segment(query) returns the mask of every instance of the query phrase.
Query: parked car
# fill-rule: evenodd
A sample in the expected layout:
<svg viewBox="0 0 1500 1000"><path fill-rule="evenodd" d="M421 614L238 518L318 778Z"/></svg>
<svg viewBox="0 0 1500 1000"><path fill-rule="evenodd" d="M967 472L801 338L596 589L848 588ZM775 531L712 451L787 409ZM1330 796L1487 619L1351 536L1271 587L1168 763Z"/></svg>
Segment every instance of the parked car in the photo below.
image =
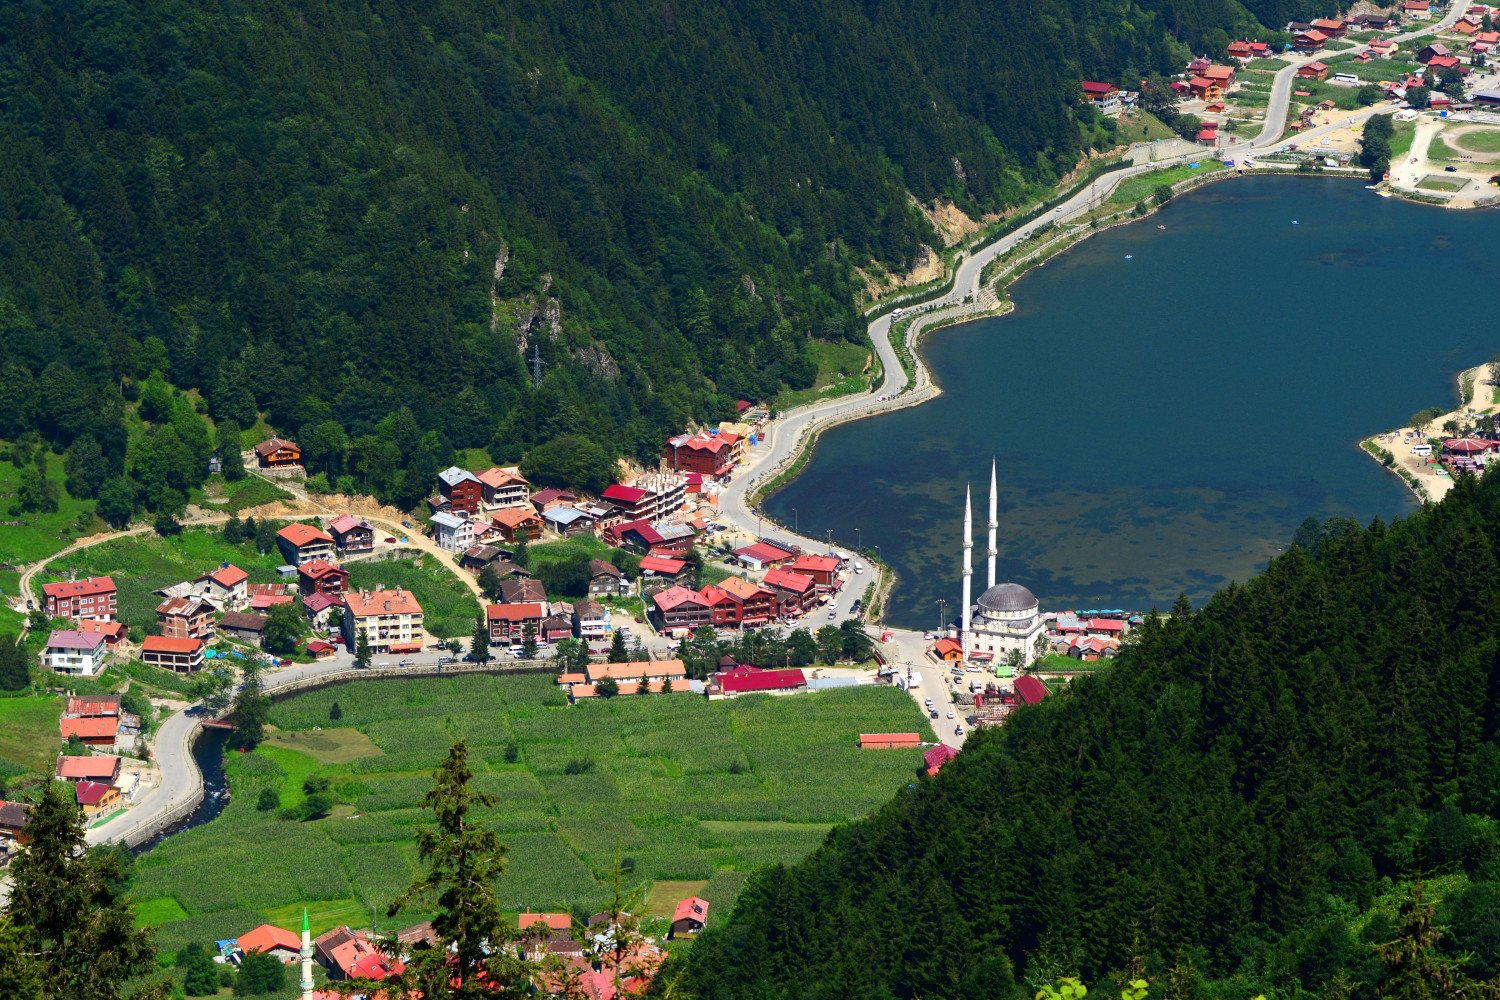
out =
<svg viewBox="0 0 1500 1000"><path fill-rule="evenodd" d="M385 539L385 543L390 544L396 544L396 538L392 536L387 536Z"/></svg>
<svg viewBox="0 0 1500 1000"><path fill-rule="evenodd" d="M929 714L931 719L935 720L939 718L939 713L935 710L931 710Z"/></svg>
<svg viewBox="0 0 1500 1000"><path fill-rule="evenodd" d="M963 726L959 725L955 727L954 734L958 736L963 736L964 732Z"/></svg>

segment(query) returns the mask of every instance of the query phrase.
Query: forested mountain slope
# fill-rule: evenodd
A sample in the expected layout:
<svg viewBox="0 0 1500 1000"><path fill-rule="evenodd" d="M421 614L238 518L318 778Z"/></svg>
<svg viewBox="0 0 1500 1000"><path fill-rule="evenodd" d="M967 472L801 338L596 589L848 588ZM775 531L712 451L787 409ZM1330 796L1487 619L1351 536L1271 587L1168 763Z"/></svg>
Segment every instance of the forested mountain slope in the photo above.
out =
<svg viewBox="0 0 1500 1000"><path fill-rule="evenodd" d="M611 454L650 456L689 419L722 417L732 401L811 383L809 338L860 339L851 268L872 260L903 269L931 233L909 200L947 196L975 215L1016 205L1073 167L1101 129L1080 126L1076 84L1083 75L1127 80L1178 68L1184 55L1252 22L1237 0L1039 0L1035 3L658 0L366 2L362 0L8 0L0 15L0 438L34 429L61 446L87 433L117 472L123 461L122 413L138 381L159 370L176 388L201 390L211 418L249 427L262 412L279 432L304 436L314 465L406 504L421 496L451 447L485 447L509 461L541 442L582 434ZM547 367L538 389L521 363L536 348ZM400 427L379 423L404 404Z"/></svg>
<svg viewBox="0 0 1500 1000"><path fill-rule="evenodd" d="M1261 577L1222 592L1196 614L1184 606L1147 626L1109 672L1018 714L1004 728L979 732L935 779L921 781L868 820L836 830L823 847L794 869L773 869L747 886L732 920L705 933L658 983L698 998L1030 997L1037 984L1080 973L1093 984L1114 971L1147 972L1156 998L1497 996L1464 982L1500 975L1500 638L1500 475L1463 479L1443 503L1392 525L1315 524ZM1414 928L1424 918L1409 889L1420 873L1444 931L1435 946ZM1412 949L1377 949L1411 934Z"/></svg>

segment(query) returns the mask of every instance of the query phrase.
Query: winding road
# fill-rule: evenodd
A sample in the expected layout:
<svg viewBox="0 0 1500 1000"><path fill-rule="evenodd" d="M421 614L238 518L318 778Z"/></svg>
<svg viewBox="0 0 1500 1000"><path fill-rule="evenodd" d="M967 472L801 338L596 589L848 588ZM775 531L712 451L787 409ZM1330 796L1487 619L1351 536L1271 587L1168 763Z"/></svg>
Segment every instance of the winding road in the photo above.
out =
<svg viewBox="0 0 1500 1000"><path fill-rule="evenodd" d="M915 350L915 378L908 379L891 341L892 315L886 312L872 318L868 331L883 368L882 382L865 395L809 405L783 414L747 463L745 470L719 493L720 519L747 533L759 534L764 519L749 504L755 488L785 467L818 431L835 424L922 402L939 391ZM952 291L912 309L924 318L911 329L939 322L956 322L990 313L980 279L985 265L1019 246L1044 228L1079 218L1128 178L1211 156L1211 150L1197 150L1150 162L1148 145L1131 149L1132 166L1106 174L1050 212L1026 224L979 251L960 255ZM201 777L191 755L191 742L202 721L192 706L167 718L159 728L154 747L163 780L128 811L88 833L90 843L113 841L138 842L200 796ZM1231 148L1237 158L1272 151L1281 145L1297 68L1329 54L1316 53L1295 59L1274 76L1264 126L1253 140ZM926 642L919 633L896 628L886 649L898 651L889 659L910 667L923 681L912 693L918 701L931 696L942 715L952 708L945 670L925 657ZM348 670L347 655L332 660L286 668L263 676L267 690L322 674ZM1451 25L1463 12L1456 3L1441 21L1395 37L1404 42ZM826 544L777 525L777 536L794 539L813 552ZM963 739L939 722L934 726L945 742L958 747ZM452 565L453 555L412 539L414 545ZM119 533L75 544L58 555L117 537ZM849 586L838 602L845 610L860 588ZM393 533L404 530L384 519L368 518ZM1393 111L1394 107L1378 107L1363 114ZM1310 130L1299 141L1318 135L1322 130ZM41 568L28 569L24 584Z"/></svg>

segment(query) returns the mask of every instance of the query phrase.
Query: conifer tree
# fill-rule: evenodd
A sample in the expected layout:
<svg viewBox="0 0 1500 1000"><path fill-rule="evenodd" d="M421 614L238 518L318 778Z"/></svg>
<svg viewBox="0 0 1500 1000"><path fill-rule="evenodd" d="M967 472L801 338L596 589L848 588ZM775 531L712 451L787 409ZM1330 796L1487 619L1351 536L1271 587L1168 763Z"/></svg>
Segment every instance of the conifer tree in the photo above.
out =
<svg viewBox="0 0 1500 1000"><path fill-rule="evenodd" d="M140 980L156 970L154 932L136 927L134 916L120 889L122 869L114 852L87 852L82 813L74 804L67 783L48 782L32 810L23 835L29 844L10 867L11 885L9 901L0 917L0 994L9 997L44 997L48 1000L116 1000L128 994L136 1000L163 1000L171 994L167 983Z"/></svg>

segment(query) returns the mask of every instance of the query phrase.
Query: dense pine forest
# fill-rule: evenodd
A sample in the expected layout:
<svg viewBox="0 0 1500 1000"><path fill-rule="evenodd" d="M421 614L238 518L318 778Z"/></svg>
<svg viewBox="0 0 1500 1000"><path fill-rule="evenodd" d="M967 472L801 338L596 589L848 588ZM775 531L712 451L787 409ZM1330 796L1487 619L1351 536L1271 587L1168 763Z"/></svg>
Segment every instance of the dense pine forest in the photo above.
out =
<svg viewBox="0 0 1500 1000"><path fill-rule="evenodd" d="M973 217L1022 204L1075 167L1088 147L1110 145L1110 126L1077 105L1080 77L1132 80L1179 68L1188 51L1217 48L1254 20L1236 0L1039 0L1035 4L725 0L561 3L447 0L418 4L340 0L12 0L0 11L0 439L34 433L58 450L79 446L70 466L98 468L87 490L130 468L141 427L133 403L154 376L215 424L296 436L314 470L409 506L456 449L480 448L504 462L547 448L534 462L585 482L617 456L655 456L665 434L814 379L816 341L862 340L853 268L874 263L901 270L936 236L914 204L948 196ZM180 427L154 448L180 455L188 429ZM175 497L150 488L136 479L148 507ZM525 364L535 354L545 364L536 387Z"/></svg>
<svg viewBox="0 0 1500 1000"><path fill-rule="evenodd" d="M730 922L704 934L656 987L699 998L1021 998L1061 976L1083 975L1095 996L1119 996L1110 974L1146 975L1156 998L1494 997L1499 991L1500 951L1500 644L1500 474L1478 482L1465 477L1442 503L1397 523L1305 525L1295 545L1248 585L1229 587L1195 613L1184 604L1146 626L1109 671L1021 713L1003 728L975 733L956 760L861 823L839 829L802 865L766 872L747 887Z"/></svg>

